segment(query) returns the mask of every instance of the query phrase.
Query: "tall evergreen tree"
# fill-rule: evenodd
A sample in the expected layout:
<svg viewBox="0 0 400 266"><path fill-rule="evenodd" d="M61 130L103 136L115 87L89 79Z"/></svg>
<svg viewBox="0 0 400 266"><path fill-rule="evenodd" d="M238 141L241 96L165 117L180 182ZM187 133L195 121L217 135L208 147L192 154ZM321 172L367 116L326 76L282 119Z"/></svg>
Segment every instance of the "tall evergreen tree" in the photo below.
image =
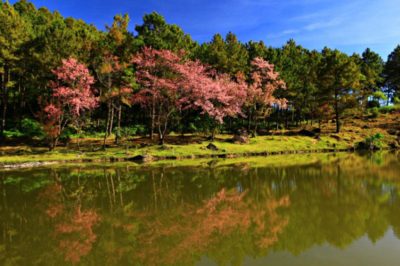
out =
<svg viewBox="0 0 400 266"><path fill-rule="evenodd" d="M359 89L361 74L359 66L355 63L354 59L344 54L337 50L332 50L328 48L324 48L322 52L322 57L319 74L320 82L320 87L325 95L324 100L333 105L335 112L336 128L336 132L339 133L341 128L341 116L344 110L354 104Z"/></svg>
<svg viewBox="0 0 400 266"><path fill-rule="evenodd" d="M146 14L143 18L143 24L135 26L135 29L138 34L138 38L142 43L143 46L151 47L155 49L164 49L171 50L176 52L180 50L184 50L191 54L198 44L191 39L190 35L184 33L182 29L178 26L173 24L169 24L165 21L164 17L156 12L152 12L154 13Z"/></svg>
<svg viewBox="0 0 400 266"><path fill-rule="evenodd" d="M365 103L368 101L368 97L372 95L375 92L379 91L383 81L382 73L384 69L384 62L380 56L376 53L367 48L362 54L360 65L361 65L361 71L363 78L361 85L361 95L363 103Z"/></svg>
<svg viewBox="0 0 400 266"><path fill-rule="evenodd" d="M21 47L28 39L28 26L15 9L14 7L7 2L0 2L0 81L1 104L0 121L0 137L2 139L6 125L7 114L9 103L10 91L15 88L16 82L13 78L21 60Z"/></svg>
<svg viewBox="0 0 400 266"><path fill-rule="evenodd" d="M384 71L385 85L387 90L388 98L392 98L393 100L394 96L395 96L400 94L400 45L398 45L390 54L386 63Z"/></svg>

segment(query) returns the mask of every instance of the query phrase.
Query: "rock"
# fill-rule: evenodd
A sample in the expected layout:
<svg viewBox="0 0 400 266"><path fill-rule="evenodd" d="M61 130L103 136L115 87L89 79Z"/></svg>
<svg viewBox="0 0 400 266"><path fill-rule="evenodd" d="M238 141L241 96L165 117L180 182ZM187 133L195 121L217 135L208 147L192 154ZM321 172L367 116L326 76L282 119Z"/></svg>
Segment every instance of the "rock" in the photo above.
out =
<svg viewBox="0 0 400 266"><path fill-rule="evenodd" d="M389 142L389 147L392 149L400 149L400 146L398 142L394 141L390 143Z"/></svg>
<svg viewBox="0 0 400 266"><path fill-rule="evenodd" d="M249 143L249 136L246 130L238 130L234 136L233 138L233 142L236 143L245 144Z"/></svg>
<svg viewBox="0 0 400 266"><path fill-rule="evenodd" d="M317 134L320 134L321 133L321 129L319 128L313 128L312 131L313 132Z"/></svg>
<svg viewBox="0 0 400 266"><path fill-rule="evenodd" d="M206 148L210 150L217 151L219 150L217 146L215 144L211 143L209 144L208 144Z"/></svg>
<svg viewBox="0 0 400 266"><path fill-rule="evenodd" d="M313 138L319 141L322 140L320 139L322 138L318 135Z"/></svg>
<svg viewBox="0 0 400 266"><path fill-rule="evenodd" d="M139 155L135 156L132 158L130 158L131 161L144 162L151 162L155 160L155 159L152 155L146 154L144 155Z"/></svg>
<svg viewBox="0 0 400 266"><path fill-rule="evenodd" d="M148 143L141 143L139 144L140 148L142 148L147 147L152 145Z"/></svg>
<svg viewBox="0 0 400 266"><path fill-rule="evenodd" d="M303 129L299 131L298 134L303 136L314 137L316 136L316 133L312 131L304 129Z"/></svg>
<svg viewBox="0 0 400 266"><path fill-rule="evenodd" d="M371 143L362 142L358 142L360 143L357 143L356 148L358 150L369 150L373 151L380 150L380 148L375 145Z"/></svg>
<svg viewBox="0 0 400 266"><path fill-rule="evenodd" d="M259 129L258 131L258 135L261 136L265 136L270 134L270 132L266 129Z"/></svg>
<svg viewBox="0 0 400 266"><path fill-rule="evenodd" d="M399 131L398 131L394 129L389 129L387 130L388 134L393 135L399 135Z"/></svg>
<svg viewBox="0 0 400 266"><path fill-rule="evenodd" d="M337 135L331 135L329 136L339 141L340 139L341 141L341 137Z"/></svg>

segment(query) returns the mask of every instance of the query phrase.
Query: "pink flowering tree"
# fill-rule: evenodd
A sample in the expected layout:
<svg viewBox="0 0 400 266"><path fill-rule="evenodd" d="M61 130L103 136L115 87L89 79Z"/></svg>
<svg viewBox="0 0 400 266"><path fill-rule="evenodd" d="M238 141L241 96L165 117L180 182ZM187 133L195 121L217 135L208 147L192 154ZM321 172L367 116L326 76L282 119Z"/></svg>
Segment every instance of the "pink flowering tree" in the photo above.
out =
<svg viewBox="0 0 400 266"><path fill-rule="evenodd" d="M285 89L287 84L279 77L279 73L274 70L274 65L261 58L256 58L251 62L252 68L251 77L247 87L247 96L245 106L248 119L248 129L251 130L251 125L254 124L253 133L255 134L257 131L258 122L261 120L265 120L271 113L272 107L282 108L286 108L287 104L287 100L283 98L275 98L274 93L279 89Z"/></svg>
<svg viewBox="0 0 400 266"><path fill-rule="evenodd" d="M139 91L133 96L133 103L139 104L149 112L151 121L150 126L151 131L150 134L152 140L156 128L158 131L160 144L164 143L165 138L171 117L175 111L180 97L178 89L181 81L181 75L177 72L177 67L181 62L181 57L173 52L166 50L156 50L151 48L145 47L142 51L134 56L132 61L136 67L136 76L137 82L141 87Z"/></svg>
<svg viewBox="0 0 400 266"><path fill-rule="evenodd" d="M138 103L147 109L150 114L151 120L151 137L153 134L153 129L157 127L160 139L160 144L163 144L171 116L178 110L195 110L207 115L213 119L216 123L222 124L224 118L228 116L233 117L241 114L241 109L246 99L246 84L243 82L235 82L227 75L218 74L208 68L198 61L184 60L182 54L176 54L167 50L155 50L151 48L145 48L133 58L133 62L136 66L136 74L137 82L141 85L141 89L133 96L133 102Z"/></svg>
<svg viewBox="0 0 400 266"><path fill-rule="evenodd" d="M225 117L235 117L242 114L242 107L246 99L246 83L240 79L238 82L233 81L229 75L225 74L218 74L202 64L198 61L189 61L179 66L179 71L183 77L180 85L182 98L179 100L179 104L182 109L189 109L200 110L202 114L205 114L212 118L216 123L212 132L212 140L214 140L215 134L215 129L218 124L222 124Z"/></svg>
<svg viewBox="0 0 400 266"><path fill-rule="evenodd" d="M52 92L50 103L44 107L44 112L45 116L44 127L50 139L50 149L53 149L57 145L59 138L66 126L72 123L80 130L80 121L84 113L94 109L98 103L98 99L94 94L92 86L94 82L94 78L90 74L86 66L80 63L75 58L71 58L62 60L62 65L53 71L57 81L50 82L50 85Z"/></svg>

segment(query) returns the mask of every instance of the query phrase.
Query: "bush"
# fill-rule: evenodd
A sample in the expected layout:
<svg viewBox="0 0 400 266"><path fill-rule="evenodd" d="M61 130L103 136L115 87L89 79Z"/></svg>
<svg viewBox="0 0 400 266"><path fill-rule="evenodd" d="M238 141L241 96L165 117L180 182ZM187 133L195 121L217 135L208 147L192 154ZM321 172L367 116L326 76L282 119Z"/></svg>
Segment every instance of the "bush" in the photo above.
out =
<svg viewBox="0 0 400 266"><path fill-rule="evenodd" d="M379 116L380 112L378 107L374 107L374 108L369 109L371 119L372 118L377 118Z"/></svg>
<svg viewBox="0 0 400 266"><path fill-rule="evenodd" d="M380 108L379 109L380 113L386 114L388 113L392 113L396 111L400 110L400 106L398 105L394 105L390 106L384 106Z"/></svg>
<svg viewBox="0 0 400 266"><path fill-rule="evenodd" d="M142 135L146 133L146 127L143 125L135 125L131 127L122 127L120 130L120 136L125 137L133 136L138 135ZM118 133L117 131L116 134Z"/></svg>
<svg viewBox="0 0 400 266"><path fill-rule="evenodd" d="M24 136L24 134L18 130L14 129L15 130L5 130L4 132L4 136L7 138L19 138Z"/></svg>
<svg viewBox="0 0 400 266"><path fill-rule="evenodd" d="M38 138L42 138L46 135L45 134L41 125L38 121L32 119L26 118L21 121L21 129L23 136L31 138L37 137Z"/></svg>
<svg viewBox="0 0 400 266"><path fill-rule="evenodd" d="M382 91L378 91L374 92L372 96L373 96L374 99L379 101L380 100L384 100L385 102L388 98L386 94Z"/></svg>
<svg viewBox="0 0 400 266"><path fill-rule="evenodd" d="M36 138L42 139L46 136L41 125L38 121L28 118L26 118L21 121L21 125L18 129L16 128L9 130L5 131L4 134L6 138L31 138L29 139Z"/></svg>
<svg viewBox="0 0 400 266"><path fill-rule="evenodd" d="M378 133L376 134L368 137L362 142L358 143L357 147L358 149L371 150L378 150L382 148L383 144L382 145L382 140L384 137L384 135L380 133Z"/></svg>

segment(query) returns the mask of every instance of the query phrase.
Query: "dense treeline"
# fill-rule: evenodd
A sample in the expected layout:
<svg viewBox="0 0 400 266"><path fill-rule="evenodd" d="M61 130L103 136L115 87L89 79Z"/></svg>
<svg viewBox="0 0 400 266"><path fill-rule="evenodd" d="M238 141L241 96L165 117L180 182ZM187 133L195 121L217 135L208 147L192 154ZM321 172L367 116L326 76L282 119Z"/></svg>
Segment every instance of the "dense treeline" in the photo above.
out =
<svg viewBox="0 0 400 266"><path fill-rule="evenodd" d="M231 132L241 128L246 128L255 134L262 129L277 128L287 128L306 122L321 122L334 119L339 132L342 117L370 112L382 104L397 103L400 90L400 46L396 47L385 62L377 53L367 49L361 54L348 55L336 50L325 48L321 51L305 49L290 39L282 48L267 47L263 41L241 43L233 33L228 33L226 37L216 34L210 42L201 44L196 42L178 26L167 23L161 15L153 13L144 16L142 24L135 26L135 33L128 30L129 19L128 15L117 15L104 32L81 20L65 18L57 12L51 12L45 8L37 8L27 0L22 0L12 5L4 1L0 1L0 87L1 93L0 116L0 139L19 131L23 134L40 135L42 128L55 146L59 137L77 133L104 132L104 139L115 133L117 143L121 136L140 134L152 136L157 133L162 141L169 132L187 133L224 131Z"/></svg>

